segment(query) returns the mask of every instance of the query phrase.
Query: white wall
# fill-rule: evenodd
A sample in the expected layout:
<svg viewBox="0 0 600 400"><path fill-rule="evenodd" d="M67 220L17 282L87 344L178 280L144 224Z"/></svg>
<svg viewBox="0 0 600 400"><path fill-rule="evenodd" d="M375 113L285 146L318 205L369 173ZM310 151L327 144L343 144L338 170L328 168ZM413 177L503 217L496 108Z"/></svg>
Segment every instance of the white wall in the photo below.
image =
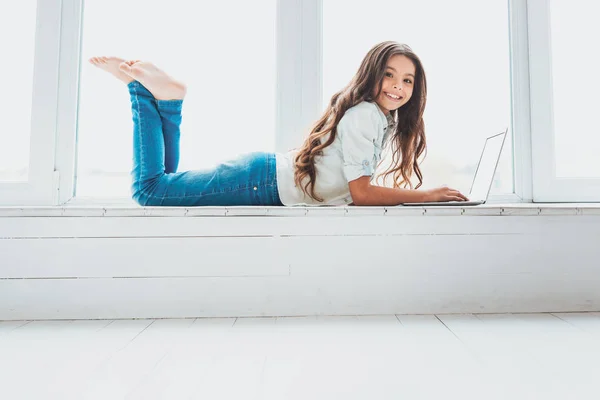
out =
<svg viewBox="0 0 600 400"><path fill-rule="evenodd" d="M315 209L141 209L5 209L0 214L0 319L60 319L267 316L330 314L444 313L600 311L600 249L600 209L591 207L579 208L485 206L481 208L416 208L342 207ZM252 212L264 216L238 216Z"/></svg>

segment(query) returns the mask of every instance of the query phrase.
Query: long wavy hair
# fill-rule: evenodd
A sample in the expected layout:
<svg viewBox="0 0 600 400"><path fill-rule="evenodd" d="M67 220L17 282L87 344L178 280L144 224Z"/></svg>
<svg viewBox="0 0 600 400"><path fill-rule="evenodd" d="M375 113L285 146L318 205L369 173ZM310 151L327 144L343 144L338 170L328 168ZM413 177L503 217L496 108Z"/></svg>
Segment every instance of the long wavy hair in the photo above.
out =
<svg viewBox="0 0 600 400"><path fill-rule="evenodd" d="M322 155L322 150L334 142L337 132L337 126L347 110L364 101L373 102L381 92L388 60L394 55L402 55L412 60L415 67L415 82L412 95L408 102L396 110L390 111L396 122L396 130L389 134L388 141L392 143L392 163L388 170L378 176L385 179L393 173L393 188L401 187L413 189L411 178L414 171L419 181L415 188L422 186L423 178L418 163L420 157L426 150L426 141L423 117L427 95L427 86L425 73L420 60L409 46L392 41L385 41L374 46L363 59L358 71L347 86L333 95L324 113L312 126L309 134L294 159L294 179L296 184L306 194L317 201L324 201L315 192L316 173L315 162L316 157ZM329 138L323 143L322 139L329 133Z"/></svg>

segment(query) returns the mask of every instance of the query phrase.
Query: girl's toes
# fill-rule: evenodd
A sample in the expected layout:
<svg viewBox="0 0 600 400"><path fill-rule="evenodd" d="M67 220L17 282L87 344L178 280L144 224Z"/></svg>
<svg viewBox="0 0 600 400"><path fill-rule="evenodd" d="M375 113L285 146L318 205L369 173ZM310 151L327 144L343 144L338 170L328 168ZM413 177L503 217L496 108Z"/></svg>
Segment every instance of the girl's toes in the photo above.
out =
<svg viewBox="0 0 600 400"><path fill-rule="evenodd" d="M130 66L131 76L135 77L139 77L142 76L143 72L143 69L135 65L134 64L131 68Z"/></svg>
<svg viewBox="0 0 600 400"><path fill-rule="evenodd" d="M123 62L119 64L119 70L120 70L128 74L132 73L131 72L131 69L130 64L129 66L127 62Z"/></svg>

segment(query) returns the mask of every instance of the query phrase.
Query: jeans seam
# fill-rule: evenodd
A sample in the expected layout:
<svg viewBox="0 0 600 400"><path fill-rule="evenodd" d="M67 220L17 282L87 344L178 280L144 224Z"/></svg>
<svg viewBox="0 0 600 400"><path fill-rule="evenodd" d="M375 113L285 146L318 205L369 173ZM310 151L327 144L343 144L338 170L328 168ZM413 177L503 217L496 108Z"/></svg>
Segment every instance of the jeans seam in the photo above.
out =
<svg viewBox="0 0 600 400"><path fill-rule="evenodd" d="M251 187L245 186L247 187L242 187L236 188L228 192L223 191L219 191L205 192L199 194L195 194L180 196L168 196L156 197L162 199L160 200L169 199L184 199L194 197L199 197L197 198L227 193L232 193L244 190L247 190ZM151 196L153 195L148 195Z"/></svg>
<svg viewBox="0 0 600 400"><path fill-rule="evenodd" d="M184 199L194 197L203 197L207 196L227 193L231 193L249 189L252 187L257 186L274 189L276 186L272 183L265 184L259 184L248 186L241 186L233 189L229 191L222 191L202 192L198 194L192 194L180 196L155 196L161 200L168 199ZM153 194L143 191L140 193L149 196L153 196Z"/></svg>
<svg viewBox="0 0 600 400"><path fill-rule="evenodd" d="M270 181L271 176L270 172L271 168L271 156L269 153L266 158L266 164L267 164L266 168L267 172L265 189L267 189L267 193L271 194L270 195L268 199L270 203L273 203L272 195L271 191L268 190L268 188Z"/></svg>
<svg viewBox="0 0 600 400"><path fill-rule="evenodd" d="M142 120L140 110L140 106L139 102L138 95L135 84L132 85L134 97L135 102L138 115L139 123L137 124L137 128L136 135L139 135L140 145L139 154L140 152L140 176L144 169L144 160L143 141L141 131ZM141 184L142 179L141 175L138 180L138 191L142 191Z"/></svg>
<svg viewBox="0 0 600 400"><path fill-rule="evenodd" d="M215 191L208 193L195 194L191 195L177 196L156 196L155 197L153 193L149 193L145 191L140 191L139 193L144 196L149 198L154 197L162 201L166 199L184 199L188 198L195 197L201 198L225 193L220 191ZM262 185L267 188L271 188L273 194L277 185L271 184ZM242 187L233 190L227 193L231 193L249 189L249 187L240 188ZM273 203L275 203L275 198L273 198Z"/></svg>

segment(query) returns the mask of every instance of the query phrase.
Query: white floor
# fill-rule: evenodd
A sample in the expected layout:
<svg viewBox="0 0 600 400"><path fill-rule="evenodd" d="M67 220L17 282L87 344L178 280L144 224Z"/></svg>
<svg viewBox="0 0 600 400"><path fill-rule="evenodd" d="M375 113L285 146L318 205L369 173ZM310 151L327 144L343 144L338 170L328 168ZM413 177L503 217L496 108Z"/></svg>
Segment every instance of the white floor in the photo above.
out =
<svg viewBox="0 0 600 400"><path fill-rule="evenodd" d="M600 386L596 380L600 375L600 313L559 313L555 314L401 315L334 317L245 318L153 320L31 321L0 322L0 399L278 399L306 399L600 399Z"/></svg>

